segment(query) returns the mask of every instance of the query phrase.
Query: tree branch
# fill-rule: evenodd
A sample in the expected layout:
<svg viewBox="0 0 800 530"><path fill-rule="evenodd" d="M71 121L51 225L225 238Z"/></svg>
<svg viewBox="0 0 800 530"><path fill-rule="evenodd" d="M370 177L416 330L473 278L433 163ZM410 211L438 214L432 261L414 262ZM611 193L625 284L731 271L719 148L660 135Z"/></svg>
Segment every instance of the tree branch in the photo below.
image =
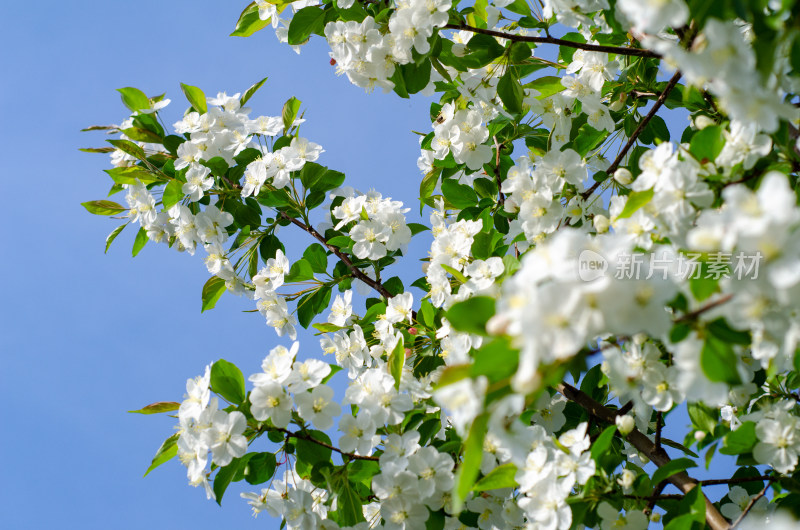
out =
<svg viewBox="0 0 800 530"><path fill-rule="evenodd" d="M619 166L622 160L636 141L640 134L650 121L657 113L674 87L678 82L682 75L681 71L677 71L669 81L665 88L656 100L648 113L642 120L632 134L615 159L606 171L609 176L613 176L613 174ZM585 201L602 183L598 181L580 195Z"/></svg>
<svg viewBox="0 0 800 530"><path fill-rule="evenodd" d="M313 226L307 225L301 221L291 216L280 210L280 215L311 235L337 256L350 270L354 276L377 291L388 300L392 295L382 284L371 278L353 264L349 257L338 248L336 246L328 244L324 236L317 231Z"/></svg>
<svg viewBox="0 0 800 530"><path fill-rule="evenodd" d="M370 456L363 456L345 452L338 448L325 442L318 440L307 434L300 432L293 432L283 428L276 428L274 429L286 434L287 438L294 438L306 440L329 449L349 458L363 460L378 461L380 457Z"/></svg>
<svg viewBox="0 0 800 530"><path fill-rule="evenodd" d="M772 479L770 479L760 492L752 498L750 500L747 505L739 516L735 521L731 523L730 528L732 530L736 528L742 521L757 501L765 495L772 482Z"/></svg>
<svg viewBox="0 0 800 530"><path fill-rule="evenodd" d="M693 320L702 314L723 304L728 302L733 296L733 294L727 294L705 305L674 320L674 323L679 323Z"/></svg>
<svg viewBox="0 0 800 530"><path fill-rule="evenodd" d="M615 424L616 412L602 405L583 392L563 382L556 385L556 389L563 395L583 408L592 415L610 424ZM647 436L635 428L626 438L634 447L649 458L656 466L661 467L670 462L668 454L662 449L657 447ZM706 520L712 530L728 530L729 526L728 521L723 517L712 503L704 495L706 507ZM668 481L680 489L683 493L687 493L695 487L699 487L698 482L689 476L687 472L683 471L669 476Z"/></svg>
<svg viewBox="0 0 800 530"><path fill-rule="evenodd" d="M467 31L478 34L482 34L505 39L515 42L528 42L548 44L554 44L583 50L631 56L656 58L660 58L661 55L650 50L639 48L610 46L575 42L548 36L544 37L518 35L487 29L478 28L464 24L446 24L443 29L451 29Z"/></svg>
<svg viewBox="0 0 800 530"><path fill-rule="evenodd" d="M496 184L497 182L499 196L498 197L498 205L503 206L505 201L505 197L502 191L501 173L500 162L500 152L502 144L498 143L496 135L493 138L496 151L495 170Z"/></svg>
<svg viewBox="0 0 800 530"><path fill-rule="evenodd" d="M725 479L712 479L698 481L704 486L721 485L727 485L768 480L772 480L774 478L769 475L760 475L762 476L748 477L741 477Z"/></svg>

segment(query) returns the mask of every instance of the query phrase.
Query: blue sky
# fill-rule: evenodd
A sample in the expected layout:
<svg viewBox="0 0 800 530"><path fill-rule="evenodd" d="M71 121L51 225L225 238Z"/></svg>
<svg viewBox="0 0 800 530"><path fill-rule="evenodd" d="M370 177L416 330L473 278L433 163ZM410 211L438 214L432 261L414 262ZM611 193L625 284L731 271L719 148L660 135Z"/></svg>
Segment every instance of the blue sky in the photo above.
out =
<svg viewBox="0 0 800 530"><path fill-rule="evenodd" d="M239 365L246 374L256 372L265 353L279 341L260 315L240 312L252 308L251 303L225 295L215 310L200 314L200 290L208 275L201 260L150 243L135 260L129 255L135 231L128 227L104 256L104 238L119 223L87 214L80 202L104 198L111 181L101 171L109 167L107 156L81 153L77 148L103 145L104 134L78 132L88 125L118 123L127 116L115 88L134 85L150 95L166 92L173 101L164 116L172 124L187 106L178 86L182 82L201 87L209 95L242 91L266 75L271 79L250 102L254 114L279 115L284 100L296 95L306 110L302 134L326 149L321 162L346 173L350 184L365 191L372 187L411 206L411 221L418 210L417 136L410 132L428 127L428 101L378 94L369 97L333 72L323 40L315 37L299 56L266 30L248 39L227 37L246 2L176 1L86 2L2 2L0 16L6 23L0 38L0 58L5 74L0 81L0 96L4 102L0 165L6 184L0 236L4 258L0 262L4 302L0 314L0 383L8 405L0 442L4 473L0 499L1 528L220 528L278 528L265 514L255 521L233 488L223 509L206 500L202 490L187 487L183 468L172 461L143 480L142 475L160 442L171 433L175 421L165 417L131 415L124 412L158 400L181 400L186 379L202 372L205 365L221 356ZM290 258L311 242L302 232L284 230ZM318 353L317 338L301 334L301 356ZM421 274L415 258L399 274L410 281Z"/></svg>

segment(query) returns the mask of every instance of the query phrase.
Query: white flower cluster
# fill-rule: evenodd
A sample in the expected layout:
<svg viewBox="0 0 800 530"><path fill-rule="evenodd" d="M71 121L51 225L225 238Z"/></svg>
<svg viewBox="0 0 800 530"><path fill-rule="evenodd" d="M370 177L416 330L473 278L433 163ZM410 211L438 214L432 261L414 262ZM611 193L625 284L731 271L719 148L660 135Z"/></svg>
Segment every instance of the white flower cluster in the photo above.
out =
<svg viewBox="0 0 800 530"><path fill-rule="evenodd" d="M775 87L785 65L776 61L776 71L767 84L762 82L760 74L756 69L756 55L747 37L750 28L732 21L722 21L711 17L689 51L681 48L675 40L666 36L651 36L641 41L648 47L663 54L673 64L681 70L691 84L707 90L718 98L721 109L735 121L768 133L774 132L778 128L779 120L787 117L791 120L797 120L800 115L797 109L783 102L783 96ZM680 12L673 7L681 5L683 11L688 12L683 0L671 0L670 2L652 1L646 4L659 4L658 9L652 12L643 13L649 22L642 19L639 24L662 27L670 21L670 17L664 16L662 11L671 10L676 17ZM638 0L631 0L620 5L642 5Z"/></svg>
<svg viewBox="0 0 800 530"><path fill-rule="evenodd" d="M320 154L324 151L321 146L301 137L293 137L289 145L272 152L261 148L262 156L247 165L244 175L245 180L241 193L242 198L252 195L257 196L266 181L274 188L283 188L291 183L290 172L302 170L306 162L313 162L318 160ZM273 135L278 133L274 129Z"/></svg>
<svg viewBox="0 0 800 530"><path fill-rule="evenodd" d="M386 256L388 252L400 251L405 252L412 236L404 214L410 210L403 207L403 203L386 198L376 191L371 191L366 194L358 194L349 188L342 191L344 198L341 204L332 210L332 216L339 221L334 228L338 230L351 223L356 222L349 230L349 235L354 242L353 254L360 259L378 260Z"/></svg>
<svg viewBox="0 0 800 530"><path fill-rule="evenodd" d="M394 434L388 435L384 443L384 451L380 458L380 473L374 476L371 488L380 501L380 513L384 520L383 528L390 530L408 530L424 527L429 515L427 507L435 511L446 505L454 482L454 461L450 455L438 452L436 448L429 446L421 448L419 444L420 434L413 430L402 435Z"/></svg>
<svg viewBox="0 0 800 530"><path fill-rule="evenodd" d="M462 109L456 110L452 103L447 103L442 108L438 120L433 123L434 135L431 145L435 159L443 160L451 152L457 163L465 163L470 170L478 170L492 158L492 149L483 143L488 139L489 133L488 129L483 123L482 115L479 111L470 109Z"/></svg>
<svg viewBox="0 0 800 530"><path fill-rule="evenodd" d="M580 155L570 148L563 151L551 150L544 156L537 159L535 166L528 157L521 157L516 161L516 165L509 169L506 180L502 182L502 190L506 195L504 206L506 212L519 214L510 223L509 238L513 240L517 234L524 233L528 242L535 243L556 230L566 215L566 210L558 199L566 183L581 189L586 176L586 170Z"/></svg>
<svg viewBox="0 0 800 530"><path fill-rule="evenodd" d="M563 229L531 250L522 258L520 270L504 282L496 314L488 324L489 332L509 334L521 349L519 370L512 380L513 388L525 394L538 384L537 368L541 365L571 357L599 333L616 333L631 335L642 331L659 338L669 330L671 322L663 306L678 293L672 274L654 274L652 278L623 277L607 274L592 278L580 278L581 263L586 255L601 257L608 263L621 263L620 255L631 252L633 246L625 236L606 234L593 237L574 229ZM655 250L660 258L667 261L675 254L670 247L661 247Z"/></svg>
<svg viewBox="0 0 800 530"><path fill-rule="evenodd" d="M291 340L295 340L297 335L295 326L297 322L296 318L290 312L284 298L276 293L276 289L284 284L284 276L290 272L290 263L281 249L277 249L275 257L268 259L264 267L252 278L255 289L254 298L257 302L257 308L264 316L268 325L274 328L279 336L288 335Z"/></svg>
<svg viewBox="0 0 800 530"><path fill-rule="evenodd" d="M436 307L448 306L454 301L450 279L448 272L443 265L456 270L474 274L480 286L486 288L492 284L486 285L486 280L492 280L502 273L502 269L498 270L498 265L494 259L483 266L479 264L468 271L465 269L470 266L471 249L475 236L481 231L482 221L461 220L448 224L442 209L438 209L431 214L432 231L434 238L429 253L430 260L427 266L426 278L430 286L430 301ZM471 291L465 288L458 299L466 298Z"/></svg>
<svg viewBox="0 0 800 530"><path fill-rule="evenodd" d="M431 50L428 40L433 34L434 28L441 27L447 23L451 0L411 0L398 3L397 8L390 17L388 27L389 32L383 35L371 15L367 17L360 23L353 21L336 21L328 23L325 28L325 36L332 50L330 54L337 66L337 72L346 74L352 83L369 91L378 86L389 92L395 85L389 79L393 74L397 64L407 64L413 61L412 48L422 55ZM352 7L353 0L347 0L339 3L340 8Z"/></svg>
<svg viewBox="0 0 800 530"><path fill-rule="evenodd" d="M761 262L757 276L738 281L732 276L721 281L722 291L734 295L730 302L715 311L714 316L722 315L734 328L750 330L753 335L752 356L765 368L773 363L778 370L790 369L795 349L800 339L800 323L797 316L800 297L800 230L800 210L796 205L796 197L785 174L770 171L762 179L757 192L743 185L728 186L722 191L723 205L719 210L706 210L699 216L696 227L689 231L687 238L689 248L712 253L742 252L759 257Z"/></svg>
<svg viewBox="0 0 800 530"><path fill-rule="evenodd" d="M315 487L310 481L299 476L294 468L287 466L282 478L276 478L272 480L269 488L263 488L260 493L249 492L240 494L252 508L255 517L264 510L273 517L278 517L283 519L290 530L296 529L300 530L313 529L336 530L340 527L332 521L327 519L329 508L326 502L329 496L327 490Z"/></svg>
<svg viewBox="0 0 800 530"><path fill-rule="evenodd" d="M246 453L248 445L243 433L246 427L246 418L241 412L235 411L228 413L219 409L217 397L210 399L210 367L206 367L204 375L188 380L186 386L187 391L186 398L181 404L178 412L179 426L179 437L177 442L178 456L182 464L187 467L187 474L191 485L196 486L203 484L209 498L213 498L214 494L208 482L207 474L208 454L212 454L211 462L218 466L225 466L231 463L232 459L241 457Z"/></svg>

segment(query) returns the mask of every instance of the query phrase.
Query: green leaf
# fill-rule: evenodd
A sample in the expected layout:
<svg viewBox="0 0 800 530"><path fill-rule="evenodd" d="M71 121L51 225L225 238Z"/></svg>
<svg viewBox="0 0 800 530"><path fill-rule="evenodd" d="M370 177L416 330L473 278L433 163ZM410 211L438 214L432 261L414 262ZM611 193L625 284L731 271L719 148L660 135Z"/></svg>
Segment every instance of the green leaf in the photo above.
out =
<svg viewBox="0 0 800 530"><path fill-rule="evenodd" d="M687 408L688 414L693 424L697 430L703 431L709 433L713 433L718 423L718 415L717 411L701 403L688 403Z"/></svg>
<svg viewBox="0 0 800 530"><path fill-rule="evenodd" d="M616 425L612 425L605 428L592 445L591 450L591 456L593 460L597 461L607 453L611 447L614 436L617 430Z"/></svg>
<svg viewBox="0 0 800 530"><path fill-rule="evenodd" d="M462 273L450 266L445 264L441 264L441 267L449 273L453 275L456 280L463 284L467 283L467 279Z"/></svg>
<svg viewBox="0 0 800 530"><path fill-rule="evenodd" d="M149 98L139 89L132 87L126 87L117 89L121 96L123 102L126 107L133 112L145 109L151 109L151 104Z"/></svg>
<svg viewBox="0 0 800 530"><path fill-rule="evenodd" d="M207 111L207 99L202 89L188 84L180 83L181 88L185 96L194 110L201 114L205 114Z"/></svg>
<svg viewBox="0 0 800 530"><path fill-rule="evenodd" d="M342 487L337 492L337 513L339 517L339 522L342 527L351 527L365 520L363 515L362 502L359 496L353 489L349 480L346 479L342 481Z"/></svg>
<svg viewBox="0 0 800 530"><path fill-rule="evenodd" d="M296 439L297 459L311 466L320 462L328 462L331 458L332 450L312 441L301 438ZM317 430L312 430L307 433L316 440L331 445L331 439L324 433Z"/></svg>
<svg viewBox="0 0 800 530"><path fill-rule="evenodd" d="M537 98L541 99L562 91L565 88L561 82L561 78L556 76L542 76L526 84L524 88L531 88L539 92Z"/></svg>
<svg viewBox="0 0 800 530"><path fill-rule="evenodd" d="M299 174L302 185L308 190L315 189L317 183L321 181L327 171L326 167L313 162L306 162Z"/></svg>
<svg viewBox="0 0 800 530"><path fill-rule="evenodd" d="M177 453L177 441L180 435L176 433L171 436L164 441L159 448L156 453L144 475L145 477L153 470L162 464L173 458Z"/></svg>
<svg viewBox="0 0 800 530"><path fill-rule="evenodd" d="M679 459L672 460L663 466L659 467L653 474L650 482L655 485L667 479L677 473L684 471L689 468L696 467L696 464L691 459L685 458L677 458Z"/></svg>
<svg viewBox="0 0 800 530"><path fill-rule="evenodd" d="M749 332L745 331L736 330L730 327L724 317L721 317L710 322L706 325L706 329L714 336L727 343L736 344L747 346L753 341Z"/></svg>
<svg viewBox="0 0 800 530"><path fill-rule="evenodd" d="M127 412L134 413L143 414L147 415L174 411L178 410L180 406L180 403L174 402L158 402L147 405L141 409L135 410L131 410Z"/></svg>
<svg viewBox="0 0 800 530"><path fill-rule="evenodd" d="M428 199L434 192L440 175L443 170L440 168L434 168L423 177L420 186L420 199Z"/></svg>
<svg viewBox="0 0 800 530"><path fill-rule="evenodd" d="M288 29L288 43L291 45L299 45L305 43L309 38L312 33L321 35L324 31L325 21L325 11L315 6L309 6L300 10L293 16Z"/></svg>
<svg viewBox="0 0 800 530"><path fill-rule="evenodd" d="M221 295L226 289L225 280L216 276L212 276L205 284L202 290L202 304L201 313L207 310L214 308Z"/></svg>
<svg viewBox="0 0 800 530"><path fill-rule="evenodd" d="M312 270L317 273L325 273L327 269L327 254L324 247L320 244L314 243L305 250L302 257L309 263Z"/></svg>
<svg viewBox="0 0 800 530"><path fill-rule="evenodd" d="M128 154L140 160L145 160L146 156L142 148L136 144L128 140L107 140L107 142L115 147Z"/></svg>
<svg viewBox="0 0 800 530"><path fill-rule="evenodd" d="M632 192L628 197L628 199L622 212L618 215L616 219L623 219L629 217L638 210L650 202L654 194L654 190L652 189L638 192Z"/></svg>
<svg viewBox="0 0 800 530"><path fill-rule="evenodd" d="M284 125L284 130L286 134L291 128L297 116L302 102L293 96L284 104L282 111L282 117Z"/></svg>
<svg viewBox="0 0 800 530"><path fill-rule="evenodd" d="M140 183L147 185L155 182L159 182L163 179L158 175L138 166L120 167L104 170L112 179L116 184L125 184L136 185Z"/></svg>
<svg viewBox="0 0 800 530"><path fill-rule="evenodd" d="M389 369L390 373L395 380L394 388L399 390L403 366L405 361L405 354L404 341L401 335L396 345L390 354L388 359Z"/></svg>
<svg viewBox="0 0 800 530"><path fill-rule="evenodd" d="M513 114L518 114L522 112L522 108L524 95L524 91L519 81L517 73L514 68L508 68L506 72L499 80L497 86L497 93L506 109Z"/></svg>
<svg viewBox="0 0 800 530"><path fill-rule="evenodd" d="M691 140L689 149L692 155L700 162L708 161L713 162L721 152L725 142L722 127L714 125L715 126L709 126L695 133Z"/></svg>
<svg viewBox="0 0 800 530"><path fill-rule="evenodd" d="M268 234L263 237L259 245L259 251L264 262L275 257L279 249L285 253L285 247L277 237L273 234Z"/></svg>
<svg viewBox="0 0 800 530"><path fill-rule="evenodd" d="M487 377L492 383L509 377L515 373L519 362L519 351L511 347L509 341L504 338L498 338L488 342L484 342L481 347L473 351L472 355L474 362L471 366L470 376L475 377L483 375Z"/></svg>
<svg viewBox="0 0 800 530"><path fill-rule="evenodd" d="M134 141L153 143L162 143L162 137L155 133L146 129L136 127L132 127L122 130L122 131L127 137Z"/></svg>
<svg viewBox="0 0 800 530"><path fill-rule="evenodd" d="M221 501L227 488L234 477L238 473L241 462L241 459L235 458L227 466L219 468L219 469L213 481L213 491L215 495L216 502L221 506Z"/></svg>
<svg viewBox="0 0 800 530"><path fill-rule="evenodd" d="M740 384L741 380L737 370L737 358L730 344L722 341L713 336L708 335L701 351L700 362L703 372L710 381L717 382L723 382L733 385Z"/></svg>
<svg viewBox="0 0 800 530"><path fill-rule="evenodd" d="M307 328L315 316L326 309L330 300L332 285L323 285L310 293L305 295L298 301L297 308L297 318L299 323L305 328Z"/></svg>
<svg viewBox="0 0 800 530"><path fill-rule="evenodd" d="M256 485L261 484L272 478L276 468L276 459L274 453L264 452L252 454L247 460L243 470L244 477L247 482L252 485Z"/></svg>
<svg viewBox="0 0 800 530"><path fill-rule="evenodd" d="M517 484L514 478L518 468L512 463L508 463L494 468L490 473L482 478L472 487L472 491L479 492L497 489L510 488L516 488Z"/></svg>
<svg viewBox="0 0 800 530"><path fill-rule="evenodd" d="M235 29L229 36L248 37L270 24L271 17L266 20L261 20L259 17L259 12L257 2L251 2L242 12L236 24Z"/></svg>
<svg viewBox="0 0 800 530"><path fill-rule="evenodd" d="M482 335L487 335L486 328L486 324L495 312L495 299L485 296L475 296L464 301L454 304L447 312L446 316L453 328L459 331Z"/></svg>
<svg viewBox="0 0 800 530"><path fill-rule="evenodd" d="M97 200L81 203L84 208L91 213L97 215L112 215L119 214L122 212L127 211L127 209L115 202L106 200Z"/></svg>
<svg viewBox="0 0 800 530"><path fill-rule="evenodd" d="M210 377L210 385L212 390L230 402L236 404L242 403L246 397L244 376L239 368L235 365L223 359L214 362L211 368Z"/></svg>
<svg viewBox="0 0 800 530"><path fill-rule="evenodd" d="M162 197L162 204L164 209L167 210L176 204L177 204L184 198L184 194L182 190L182 183L177 180L171 180L164 189Z"/></svg>
<svg viewBox="0 0 800 530"><path fill-rule="evenodd" d="M148 241L147 231L142 227L140 227L139 231L138 231L133 245L132 252L133 257L136 257Z"/></svg>
<svg viewBox="0 0 800 530"><path fill-rule="evenodd" d="M240 99L240 105L244 106L249 99L258 91L263 84L267 81L268 77L266 77L254 84L246 90L244 94Z"/></svg>
<svg viewBox="0 0 800 530"><path fill-rule="evenodd" d="M129 223L124 224L117 227L107 236L106 240L105 251L104 253L107 253L112 243L121 232Z"/></svg>
<svg viewBox="0 0 800 530"><path fill-rule="evenodd" d="M736 430L731 432L725 436L723 446L718 452L728 455L734 455L743 454L751 452L757 441L755 427L755 423L751 421L747 421L742 423Z"/></svg>
<svg viewBox="0 0 800 530"><path fill-rule="evenodd" d="M285 276L284 281L287 282L297 282L309 280L314 277L314 272L312 267L308 261L304 259L300 259L293 264L290 269L289 274Z"/></svg>
<svg viewBox="0 0 800 530"><path fill-rule="evenodd" d="M478 198L474 190L470 187L459 183L455 180L443 180L441 187L442 193L447 201L457 209L464 209L476 205Z"/></svg>
<svg viewBox="0 0 800 530"><path fill-rule="evenodd" d="M479 474L483 453L483 443L487 428L488 420L488 413L482 413L471 424L467 438L464 444L464 455L456 473L452 504L453 513L459 513L463 507L464 501L472 488Z"/></svg>

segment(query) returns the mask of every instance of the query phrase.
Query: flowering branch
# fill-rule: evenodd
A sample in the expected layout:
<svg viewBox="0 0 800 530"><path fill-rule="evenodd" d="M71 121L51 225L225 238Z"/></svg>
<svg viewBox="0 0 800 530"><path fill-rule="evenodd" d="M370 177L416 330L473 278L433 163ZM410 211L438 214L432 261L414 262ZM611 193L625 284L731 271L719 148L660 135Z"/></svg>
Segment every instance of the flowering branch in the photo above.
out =
<svg viewBox="0 0 800 530"><path fill-rule="evenodd" d="M737 519L731 523L730 528L732 530L736 528L742 521L752 508L758 500L764 496L771 485L773 478L770 477L767 483L758 494L751 498L747 505Z"/></svg>
<svg viewBox="0 0 800 530"><path fill-rule="evenodd" d="M665 88L659 96L650 110L630 136L628 140L612 163L606 171L610 176L614 173L627 153L634 144L640 134L651 120L657 113L674 87L675 87L682 75L681 71L677 71L669 81ZM580 195L585 200L601 185L602 181L598 181Z"/></svg>
<svg viewBox="0 0 800 530"><path fill-rule="evenodd" d="M281 211L280 215L311 235L319 241L332 252L350 269L354 276L377 291L387 299L391 298L392 294L379 282L369 277L353 264L349 257L338 248L328 243L324 236L317 231L313 226L308 225L297 219Z"/></svg>
<svg viewBox="0 0 800 530"><path fill-rule="evenodd" d="M527 42L553 44L584 50L622 55L655 58L660 58L662 55L646 49L627 47L622 47L575 42L548 36L544 37L517 35L488 29L484 29L464 24L448 24L443 27L449 29L462 30L480 34L503 38L515 42Z"/></svg>
<svg viewBox="0 0 800 530"><path fill-rule="evenodd" d="M306 440L336 452L344 456L354 459L363 460L378 461L379 457L369 456L364 456L346 452L328 443L318 440L307 434L300 432L293 432L283 428L275 428L275 430L285 433L288 438L294 438Z"/></svg>
<svg viewBox="0 0 800 530"><path fill-rule="evenodd" d="M556 385L556 389L568 399L576 403L597 418L611 424L615 424L616 412L602 405L583 392L563 382ZM669 456L663 449L656 446L647 436L634 428L626 438L638 450L649 458L656 466L661 467L670 462ZM706 507L706 521L713 530L727 530L729 526L728 521L723 517L712 503L704 495ZM686 494L700 484L685 472L680 472L670 476L668 480Z"/></svg>

